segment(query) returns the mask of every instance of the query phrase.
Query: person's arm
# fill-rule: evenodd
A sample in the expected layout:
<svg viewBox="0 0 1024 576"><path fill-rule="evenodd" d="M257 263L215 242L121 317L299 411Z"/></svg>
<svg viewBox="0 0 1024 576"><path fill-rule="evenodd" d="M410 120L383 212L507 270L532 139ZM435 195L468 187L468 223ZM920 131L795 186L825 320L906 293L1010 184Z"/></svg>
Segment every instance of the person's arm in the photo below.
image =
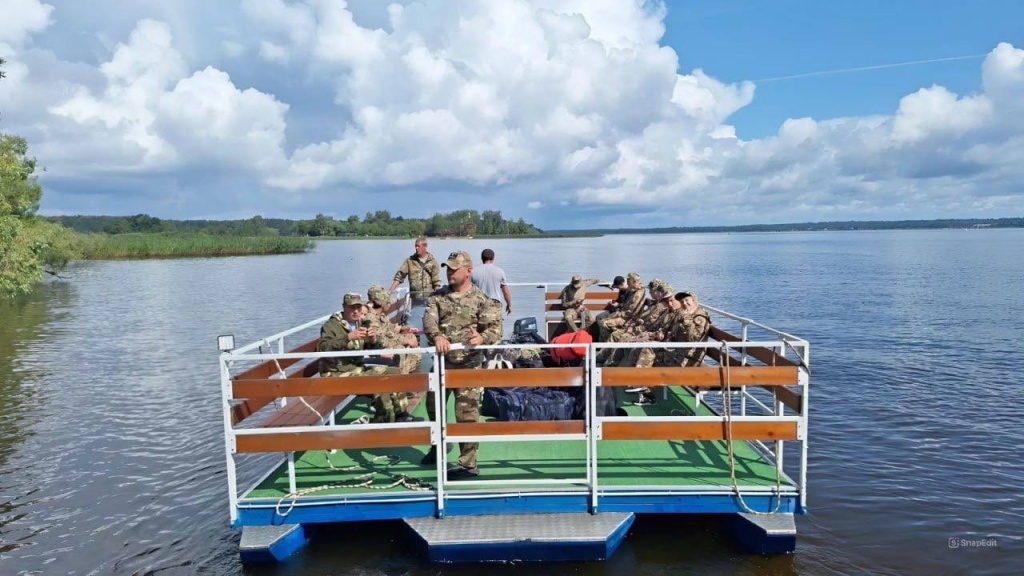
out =
<svg viewBox="0 0 1024 576"><path fill-rule="evenodd" d="M432 286L433 290L439 290L442 284L440 265L436 259L437 258L431 258L430 262L431 264L431 270L430 270Z"/></svg>
<svg viewBox="0 0 1024 576"><path fill-rule="evenodd" d="M496 301L486 298L483 306L478 315L477 331L483 339L483 344L496 344L502 339L502 317L500 305Z"/></svg>
<svg viewBox="0 0 1024 576"><path fill-rule="evenodd" d="M423 320L423 331L427 338L429 344L434 345L439 353L443 355L448 353L450 346L450 342L446 336L440 331L439 310L437 297L431 297L427 302L425 309Z"/></svg>
<svg viewBox="0 0 1024 576"><path fill-rule="evenodd" d="M317 345L317 352L339 351L347 349L349 339L349 335L342 327L339 321L334 318L330 319L322 326L320 339Z"/></svg>
<svg viewBox="0 0 1024 576"><path fill-rule="evenodd" d="M397 289L410 273L409 266L409 259L406 258L394 276L392 284L388 291L389 295Z"/></svg>
<svg viewBox="0 0 1024 576"><path fill-rule="evenodd" d="M505 311L507 315L510 315L512 311L511 302L511 293L510 288L506 285L502 283L501 289L506 305Z"/></svg>

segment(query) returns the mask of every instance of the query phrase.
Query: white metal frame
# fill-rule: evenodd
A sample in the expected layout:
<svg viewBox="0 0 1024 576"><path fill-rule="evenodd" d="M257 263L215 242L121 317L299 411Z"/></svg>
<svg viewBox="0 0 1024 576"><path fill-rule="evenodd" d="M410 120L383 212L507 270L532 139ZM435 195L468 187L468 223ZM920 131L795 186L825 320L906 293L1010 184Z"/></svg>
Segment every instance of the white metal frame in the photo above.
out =
<svg viewBox="0 0 1024 576"><path fill-rule="evenodd" d="M443 517L446 499L502 497L506 492L469 491L447 492L445 473L448 461L446 446L447 442L586 441L586 477L580 478L548 479L516 482L523 486L550 485L554 489L534 493L546 495L579 494L581 490L589 491L589 508L597 513L599 494L662 494L695 493L723 494L727 487L711 488L702 485L689 490L684 487L654 487L650 490L600 486L598 474L597 442L602 438L603 422L637 421L641 418L596 416L593 411L598 387L602 386L602 369L596 362L597 353L602 349L625 348L722 348L740 351L745 366L749 358L747 347L766 348L784 356L788 347L798 355L801 410L796 416L787 416L782 402L769 406L756 397L744 386L736 389L740 396L740 414L731 418L732 422L793 422L797 424L800 447L799 479L794 481L783 473L783 442L777 440L773 450L761 441L749 442L757 452L776 465L781 475L793 488L783 485L782 495L799 494L801 508L806 508L808 440L809 345L807 341L739 316L708 306L703 307L719 316L740 323L740 342L650 343L594 343L588 346L583 363L586 411L583 434L452 436L447 435L446 396L444 359L432 348L373 350L371 354L424 354L434 358L428 380L428 389L434 394L436 422L381 424L366 424L378 428L430 428L431 444L437 447L436 492L433 496L403 495L399 497L309 497L309 505L326 501L383 502L436 500L438 517ZM219 355L230 517L233 524L237 520L239 507L259 507L272 505L261 499L241 499L237 484L236 437L253 434L287 434L309 430L312 426L249 429L233 427L231 420L232 397L231 372L237 364L289 359L309 360L370 355L371 351L290 353L285 351L285 339L321 324L328 319L327 315ZM484 350L535 348L579 348L579 344L504 344L477 347ZM725 414L712 416L643 417L643 421L674 421L725 422ZM488 488L508 487L508 480L484 480L459 481L460 486ZM341 403L318 424L318 431L348 429L334 422L334 413L348 403ZM295 490L294 453L286 453L283 460L289 463L289 486ZM752 327L768 332L773 339L751 341L748 331ZM557 283L518 283L513 285L547 289ZM775 488L744 487L744 491L779 493ZM748 400L763 413L759 415L748 415ZM409 298L404 298L397 315L408 310ZM703 402L703 391L696 390L697 404ZM558 486L580 486L575 490L567 490ZM252 352L266 345L268 352ZM283 378L286 374L279 372L270 378Z"/></svg>

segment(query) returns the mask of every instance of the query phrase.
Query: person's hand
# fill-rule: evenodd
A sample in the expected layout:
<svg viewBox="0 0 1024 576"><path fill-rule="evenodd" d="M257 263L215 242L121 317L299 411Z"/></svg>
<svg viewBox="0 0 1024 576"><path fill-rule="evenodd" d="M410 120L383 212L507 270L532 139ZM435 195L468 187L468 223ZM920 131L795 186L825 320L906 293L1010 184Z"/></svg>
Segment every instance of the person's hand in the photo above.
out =
<svg viewBox="0 0 1024 576"><path fill-rule="evenodd" d="M377 337L377 333L376 328L371 327L367 329L367 333L366 335L367 339L374 339Z"/></svg>
<svg viewBox="0 0 1024 576"><path fill-rule="evenodd" d="M404 346L412 348L418 347L419 342L417 337L412 334L406 334L404 338Z"/></svg>
<svg viewBox="0 0 1024 576"><path fill-rule="evenodd" d="M470 327L471 335L469 339L465 343L466 345L471 346L477 346L483 344L484 340L482 336L477 331L475 327Z"/></svg>
<svg viewBox="0 0 1024 576"><path fill-rule="evenodd" d="M445 355L450 351L451 345L450 341L444 336L437 336L434 342L436 349L439 354Z"/></svg>
<svg viewBox="0 0 1024 576"><path fill-rule="evenodd" d="M506 315L510 315L512 312L511 304L507 304L506 307Z"/></svg>
<svg viewBox="0 0 1024 576"><path fill-rule="evenodd" d="M368 332L368 328L360 327L352 331L351 330L349 337L354 340L359 340L366 339Z"/></svg>

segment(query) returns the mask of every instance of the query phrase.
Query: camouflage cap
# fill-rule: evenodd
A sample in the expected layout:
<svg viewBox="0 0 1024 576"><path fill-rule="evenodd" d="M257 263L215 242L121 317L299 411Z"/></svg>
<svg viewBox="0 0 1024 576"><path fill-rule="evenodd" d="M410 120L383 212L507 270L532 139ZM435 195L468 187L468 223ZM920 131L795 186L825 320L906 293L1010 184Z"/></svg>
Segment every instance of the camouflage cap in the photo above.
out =
<svg viewBox="0 0 1024 576"><path fill-rule="evenodd" d="M582 276L578 274L577 274L573 276L571 281L574 286L579 286L582 282Z"/></svg>
<svg viewBox="0 0 1024 576"><path fill-rule="evenodd" d="M680 301L687 297L692 297L696 300L697 298L695 294L691 292L685 291L675 293L674 298Z"/></svg>
<svg viewBox="0 0 1024 576"><path fill-rule="evenodd" d="M472 267L473 263L471 258L467 252L463 251L455 251L450 253L446 262L442 265L454 270L467 266Z"/></svg>
<svg viewBox="0 0 1024 576"><path fill-rule="evenodd" d="M361 294L353 292L345 293L343 300L343 305L346 307L359 305L363 305L363 302Z"/></svg>
<svg viewBox="0 0 1024 576"><path fill-rule="evenodd" d="M663 298L668 298L672 297L675 291L671 285L664 281L662 281L660 287L664 296Z"/></svg>
<svg viewBox="0 0 1024 576"><path fill-rule="evenodd" d="M391 297L383 287L379 285L373 285L368 289L367 296L369 300L378 306L388 306L391 302Z"/></svg>
<svg viewBox="0 0 1024 576"><path fill-rule="evenodd" d="M639 281L641 278L639 273L635 272L632 272L628 273L627 278L629 280L635 280Z"/></svg>

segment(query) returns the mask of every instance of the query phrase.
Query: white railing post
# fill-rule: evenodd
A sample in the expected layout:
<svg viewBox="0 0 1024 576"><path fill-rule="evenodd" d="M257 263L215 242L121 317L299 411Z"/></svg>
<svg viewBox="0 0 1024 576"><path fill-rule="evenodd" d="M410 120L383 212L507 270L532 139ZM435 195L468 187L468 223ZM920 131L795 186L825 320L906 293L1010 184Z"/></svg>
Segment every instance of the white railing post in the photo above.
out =
<svg viewBox="0 0 1024 576"><path fill-rule="evenodd" d="M235 446L235 436L233 431L231 402L233 398L227 353L222 353L220 357L220 374L222 397L223 427L225 436L226 472L229 494L229 513L231 524L234 525L238 518L237 503L238 503L236 465L234 456Z"/></svg>
<svg viewBox="0 0 1024 576"><path fill-rule="evenodd" d="M435 421L434 426L437 431L438 443L435 448L437 456L435 466L437 481L437 518L443 518L445 514L445 488L447 464L447 443L446 438L447 434L446 409L447 403L445 383L445 373L443 369L444 356L437 353L435 348L433 354L432 378L429 386L435 389L434 397L435 415Z"/></svg>

